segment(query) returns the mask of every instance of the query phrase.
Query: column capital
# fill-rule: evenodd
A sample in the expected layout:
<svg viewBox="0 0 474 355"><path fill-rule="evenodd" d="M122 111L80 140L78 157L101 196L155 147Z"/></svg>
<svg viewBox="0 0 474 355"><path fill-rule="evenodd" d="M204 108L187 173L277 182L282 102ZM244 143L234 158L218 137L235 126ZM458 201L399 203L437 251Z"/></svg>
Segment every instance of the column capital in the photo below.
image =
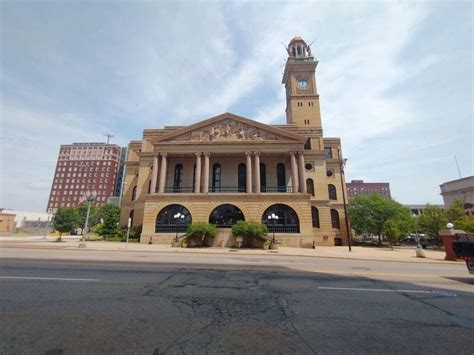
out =
<svg viewBox="0 0 474 355"><path fill-rule="evenodd" d="M195 154L194 152L195 156L200 156L203 154L200 152L196 152Z"/></svg>
<svg viewBox="0 0 474 355"><path fill-rule="evenodd" d="M297 151L298 155L302 155L300 156L304 155L304 151L298 151L298 153Z"/></svg>
<svg viewBox="0 0 474 355"><path fill-rule="evenodd" d="M245 152L246 156L251 156L252 154L252 152L248 151Z"/></svg>
<svg viewBox="0 0 474 355"><path fill-rule="evenodd" d="M260 156L260 152L259 151L255 151L252 153L256 156Z"/></svg>
<svg viewBox="0 0 474 355"><path fill-rule="evenodd" d="M160 154L161 156L166 158L168 154L167 152L161 152Z"/></svg>
<svg viewBox="0 0 474 355"><path fill-rule="evenodd" d="M209 157L211 155L210 152L203 152L202 154L207 157Z"/></svg>

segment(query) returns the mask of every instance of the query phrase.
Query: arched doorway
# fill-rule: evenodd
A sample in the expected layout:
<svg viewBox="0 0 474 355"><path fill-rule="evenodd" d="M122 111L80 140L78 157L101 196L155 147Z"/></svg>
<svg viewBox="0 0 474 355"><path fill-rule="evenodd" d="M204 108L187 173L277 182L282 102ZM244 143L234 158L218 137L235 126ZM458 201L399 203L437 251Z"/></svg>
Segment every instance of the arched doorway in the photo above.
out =
<svg viewBox="0 0 474 355"><path fill-rule="evenodd" d="M185 232L188 226L188 225L192 223L192 217L188 209L182 205L176 204L172 204L163 208L158 214L156 219L155 228L155 232ZM178 213L185 218L174 218Z"/></svg>
<svg viewBox="0 0 474 355"><path fill-rule="evenodd" d="M233 226L237 221L241 220L245 220L244 215L240 209L234 205L230 204L224 204L215 208L211 213L209 219L209 223L214 224L220 228L229 228Z"/></svg>
<svg viewBox="0 0 474 355"><path fill-rule="evenodd" d="M297 213L290 207L284 204L275 204L266 209L262 216L262 223L266 224L268 228L269 232L284 233L299 233L300 231L299 219ZM269 220L268 217L274 215L278 216L278 219L273 219Z"/></svg>

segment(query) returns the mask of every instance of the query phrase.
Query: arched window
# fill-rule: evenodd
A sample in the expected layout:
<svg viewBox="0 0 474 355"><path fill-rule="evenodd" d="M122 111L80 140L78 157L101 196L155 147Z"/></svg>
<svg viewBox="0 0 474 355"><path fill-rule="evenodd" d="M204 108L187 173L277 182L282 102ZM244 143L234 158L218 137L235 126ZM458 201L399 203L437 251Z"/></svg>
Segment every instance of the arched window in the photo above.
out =
<svg viewBox="0 0 474 355"><path fill-rule="evenodd" d="M152 193L151 192L151 179L148 184L148 194Z"/></svg>
<svg viewBox="0 0 474 355"><path fill-rule="evenodd" d="M242 220L246 220L242 212L239 208L234 205L229 204L225 204L219 206L212 211L209 218L209 223L214 224L218 227L224 228L228 228L233 226L237 221Z"/></svg>
<svg viewBox="0 0 474 355"><path fill-rule="evenodd" d="M277 163L277 182L278 192L286 192L286 179L285 166L283 163L279 163L278 165Z"/></svg>
<svg viewBox="0 0 474 355"><path fill-rule="evenodd" d="M266 188L267 184L266 179L266 167L264 163L260 163L260 180L261 192L266 192Z"/></svg>
<svg viewBox="0 0 474 355"><path fill-rule="evenodd" d="M135 186L134 188L133 186L132 192L132 196L131 200L133 201L135 200L137 196L136 197L137 191L137 186Z"/></svg>
<svg viewBox="0 0 474 355"><path fill-rule="evenodd" d="M262 216L262 223L266 224L270 232L295 233L299 233L300 229L298 216L294 210L290 207L284 204L275 204L266 209ZM278 216L278 219L268 219L268 216L274 215Z"/></svg>
<svg viewBox="0 0 474 355"><path fill-rule="evenodd" d="M192 223L192 218L190 213L188 209L181 205L177 204L173 204L165 207L159 212L156 219L155 228L155 232L185 232L188 226L188 225ZM178 213L180 214L180 218L174 218ZM181 215L185 217L181 218Z"/></svg>
<svg viewBox="0 0 474 355"><path fill-rule="evenodd" d="M309 178L306 180L307 192L309 193L313 196L315 196L314 188L314 184L313 179Z"/></svg>
<svg viewBox="0 0 474 355"><path fill-rule="evenodd" d="M329 184L328 187L328 191L329 199L332 200L337 200L337 195L335 186L331 184Z"/></svg>
<svg viewBox="0 0 474 355"><path fill-rule="evenodd" d="M238 191L241 192L246 192L247 185L246 182L246 164L242 163L241 162L238 166Z"/></svg>
<svg viewBox="0 0 474 355"><path fill-rule="evenodd" d="M340 224L339 215L338 211L334 209L330 209L331 217L332 228L336 228L338 229L340 228Z"/></svg>
<svg viewBox="0 0 474 355"><path fill-rule="evenodd" d="M312 217L312 224L313 228L320 228L319 212L317 208L313 206L311 207Z"/></svg>
<svg viewBox="0 0 474 355"><path fill-rule="evenodd" d="M173 188L173 192L181 192L183 173L183 165L179 163L175 165L175 170Z"/></svg>
<svg viewBox="0 0 474 355"><path fill-rule="evenodd" d="M221 165L217 163L213 165L212 185L212 191L215 192L217 191L218 193L221 189Z"/></svg>
<svg viewBox="0 0 474 355"><path fill-rule="evenodd" d="M133 226L134 218L134 210L131 210L129 214L130 224L130 226ZM127 222L128 224L128 221Z"/></svg>

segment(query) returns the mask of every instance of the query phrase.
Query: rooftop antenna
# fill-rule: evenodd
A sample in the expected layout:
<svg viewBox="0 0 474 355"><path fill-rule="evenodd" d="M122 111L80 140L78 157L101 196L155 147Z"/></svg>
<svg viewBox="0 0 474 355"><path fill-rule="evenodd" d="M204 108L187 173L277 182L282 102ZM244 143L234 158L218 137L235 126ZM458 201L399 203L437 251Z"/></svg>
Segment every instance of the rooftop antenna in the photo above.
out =
<svg viewBox="0 0 474 355"><path fill-rule="evenodd" d="M103 135L107 137L107 144L109 144L110 137L111 138L115 136L114 135L109 133L104 133Z"/></svg>
<svg viewBox="0 0 474 355"><path fill-rule="evenodd" d="M458 163L456 155L454 156L458 172L459 176L460 180L462 177Z"/></svg>

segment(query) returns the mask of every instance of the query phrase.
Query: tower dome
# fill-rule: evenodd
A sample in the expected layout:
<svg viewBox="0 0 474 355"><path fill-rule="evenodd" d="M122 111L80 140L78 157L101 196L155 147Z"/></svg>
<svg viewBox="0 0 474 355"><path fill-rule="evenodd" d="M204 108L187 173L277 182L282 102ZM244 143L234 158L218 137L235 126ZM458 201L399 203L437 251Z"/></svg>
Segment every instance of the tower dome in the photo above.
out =
<svg viewBox="0 0 474 355"><path fill-rule="evenodd" d="M292 39L291 40L287 48L288 54L290 58L308 58L312 57L311 50L310 46L300 37L297 36Z"/></svg>

